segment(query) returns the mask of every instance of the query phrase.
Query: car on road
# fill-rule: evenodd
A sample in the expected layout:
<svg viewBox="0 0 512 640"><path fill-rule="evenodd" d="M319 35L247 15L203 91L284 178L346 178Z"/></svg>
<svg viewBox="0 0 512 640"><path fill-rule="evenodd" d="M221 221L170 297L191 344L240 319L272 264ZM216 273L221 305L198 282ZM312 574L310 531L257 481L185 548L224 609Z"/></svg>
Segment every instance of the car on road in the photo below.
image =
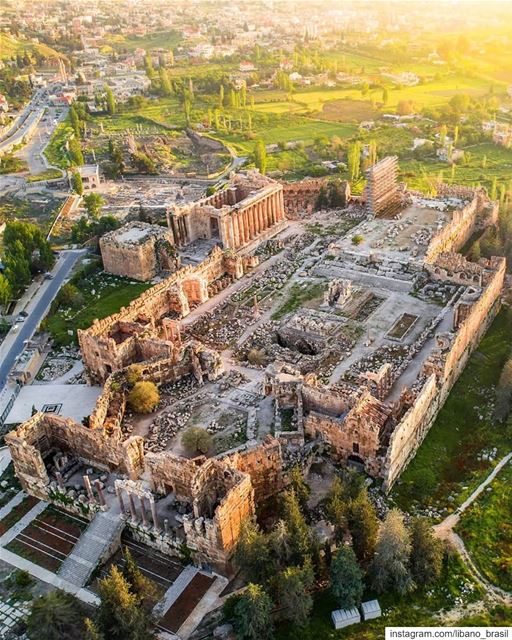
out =
<svg viewBox="0 0 512 640"><path fill-rule="evenodd" d="M26 317L19 314L16 318L16 323L21 323L25 321Z"/></svg>
<svg viewBox="0 0 512 640"><path fill-rule="evenodd" d="M11 330L14 334L15 333L18 331L19 327L19 325L18 324L14 324L11 328Z"/></svg>
<svg viewBox="0 0 512 640"><path fill-rule="evenodd" d="M50 273L45 273L44 275L44 279L49 280L51 280L55 277Z"/></svg>

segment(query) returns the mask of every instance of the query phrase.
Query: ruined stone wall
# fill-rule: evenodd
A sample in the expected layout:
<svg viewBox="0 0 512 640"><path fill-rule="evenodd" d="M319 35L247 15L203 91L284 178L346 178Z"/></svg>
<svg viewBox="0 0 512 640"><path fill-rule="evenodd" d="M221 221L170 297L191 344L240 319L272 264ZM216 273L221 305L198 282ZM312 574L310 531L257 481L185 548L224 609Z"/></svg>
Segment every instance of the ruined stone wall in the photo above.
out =
<svg viewBox="0 0 512 640"><path fill-rule="evenodd" d="M497 203L491 203L488 198L485 189L471 190L472 200L461 209L453 211L451 221L440 229L433 237L428 246L425 257L425 263L433 263L439 254L459 250L470 239L476 228L477 224L494 224L496 219L496 211ZM447 189L444 195L458 197L462 195L456 196Z"/></svg>
<svg viewBox="0 0 512 640"><path fill-rule="evenodd" d="M100 246L104 270L115 275L122 276L137 280L144 281L149 280L155 276L157 272L157 262L153 243L148 243L136 245L129 245L125 246L107 243L101 237L100 242Z"/></svg>
<svg viewBox="0 0 512 640"><path fill-rule="evenodd" d="M160 453L148 453L145 457L145 470L149 473L152 490L163 495L174 492L178 500L192 503L194 497L193 490L193 484L198 468L205 462L206 458L202 456L191 459L184 458L173 454L170 452L162 452Z"/></svg>
<svg viewBox="0 0 512 640"><path fill-rule="evenodd" d="M310 412L305 418L304 425L306 434L311 438L319 438L331 446L331 455L336 461L346 463L350 458L358 460L364 464L366 472L375 476L380 472L380 463L377 458L379 450L379 433L383 425L380 413L384 406L367 392L349 412L344 418L337 418L316 412Z"/></svg>
<svg viewBox="0 0 512 640"><path fill-rule="evenodd" d="M506 262L504 258L496 258L495 262L497 269L492 275L478 300L473 305L471 311L458 329L455 339L445 360L442 395L446 397L449 391L465 366L470 354L477 346L499 310L500 298L505 276Z"/></svg>
<svg viewBox="0 0 512 640"><path fill-rule="evenodd" d="M324 414L335 416L339 416L348 410L353 404L353 399L346 398L338 392L330 388L310 386L305 384L302 389L302 394L305 411L319 411Z"/></svg>
<svg viewBox="0 0 512 640"><path fill-rule="evenodd" d="M227 462L229 466L249 475L254 489L254 498L257 505L262 504L271 497L275 496L284 487L283 466L280 441L268 435L261 444L249 446L243 449L239 448L236 452L219 457Z"/></svg>
<svg viewBox="0 0 512 640"><path fill-rule="evenodd" d="M414 455L437 416L455 382L463 370L471 353L475 350L499 309L499 302L505 274L505 260L494 258L492 262L496 269L489 277L486 287L465 318L459 325L454 338L443 341L447 346L439 347L424 364L423 371L428 377L413 405L396 427L391 437L383 470L384 490L388 492Z"/></svg>
<svg viewBox="0 0 512 640"><path fill-rule="evenodd" d="M302 213L311 213L316 207L317 201L322 188L328 186L328 181L325 177L315 179L306 179L296 182L281 182L283 189L284 207L287 218L296 219Z"/></svg>
<svg viewBox="0 0 512 640"><path fill-rule="evenodd" d="M426 381L417 396L413 404L396 426L391 436L382 472L384 483L383 488L385 492L389 491L408 463L414 456L435 418L441 406L439 399L438 388L435 375L431 375Z"/></svg>

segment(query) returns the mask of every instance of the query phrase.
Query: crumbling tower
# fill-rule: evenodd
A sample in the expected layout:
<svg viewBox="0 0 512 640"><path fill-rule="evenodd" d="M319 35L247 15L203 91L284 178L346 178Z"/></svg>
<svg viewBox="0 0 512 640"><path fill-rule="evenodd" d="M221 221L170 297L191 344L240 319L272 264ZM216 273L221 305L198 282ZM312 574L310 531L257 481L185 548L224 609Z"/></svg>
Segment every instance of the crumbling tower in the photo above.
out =
<svg viewBox="0 0 512 640"><path fill-rule="evenodd" d="M368 213L376 217L390 217L396 214L400 205L400 197L397 180L398 164L398 160L396 156L390 156L383 159L371 167L366 172L367 185L366 188L366 205Z"/></svg>

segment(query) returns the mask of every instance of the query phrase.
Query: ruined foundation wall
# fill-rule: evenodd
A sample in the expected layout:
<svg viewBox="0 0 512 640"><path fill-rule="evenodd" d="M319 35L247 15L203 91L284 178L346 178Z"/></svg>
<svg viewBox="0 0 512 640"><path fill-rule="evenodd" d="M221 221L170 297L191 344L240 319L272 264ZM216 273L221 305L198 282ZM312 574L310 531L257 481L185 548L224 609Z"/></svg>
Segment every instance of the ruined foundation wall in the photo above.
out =
<svg viewBox="0 0 512 640"><path fill-rule="evenodd" d="M426 381L411 407L396 427L390 439L382 473L384 480L383 491L389 491L408 463L414 456L422 442L442 405L440 402L436 377L432 374Z"/></svg>

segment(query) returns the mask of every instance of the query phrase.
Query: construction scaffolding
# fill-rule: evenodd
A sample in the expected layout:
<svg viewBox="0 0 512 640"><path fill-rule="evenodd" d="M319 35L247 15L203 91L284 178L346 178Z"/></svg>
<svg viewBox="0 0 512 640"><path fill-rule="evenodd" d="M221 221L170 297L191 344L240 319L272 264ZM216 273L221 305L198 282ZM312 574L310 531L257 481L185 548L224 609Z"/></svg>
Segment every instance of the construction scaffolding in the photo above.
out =
<svg viewBox="0 0 512 640"><path fill-rule="evenodd" d="M366 172L367 185L366 188L366 205L368 213L376 217L391 217L397 214L400 207L400 195L397 181L398 163L398 158L395 156L390 156L383 159L371 167Z"/></svg>

